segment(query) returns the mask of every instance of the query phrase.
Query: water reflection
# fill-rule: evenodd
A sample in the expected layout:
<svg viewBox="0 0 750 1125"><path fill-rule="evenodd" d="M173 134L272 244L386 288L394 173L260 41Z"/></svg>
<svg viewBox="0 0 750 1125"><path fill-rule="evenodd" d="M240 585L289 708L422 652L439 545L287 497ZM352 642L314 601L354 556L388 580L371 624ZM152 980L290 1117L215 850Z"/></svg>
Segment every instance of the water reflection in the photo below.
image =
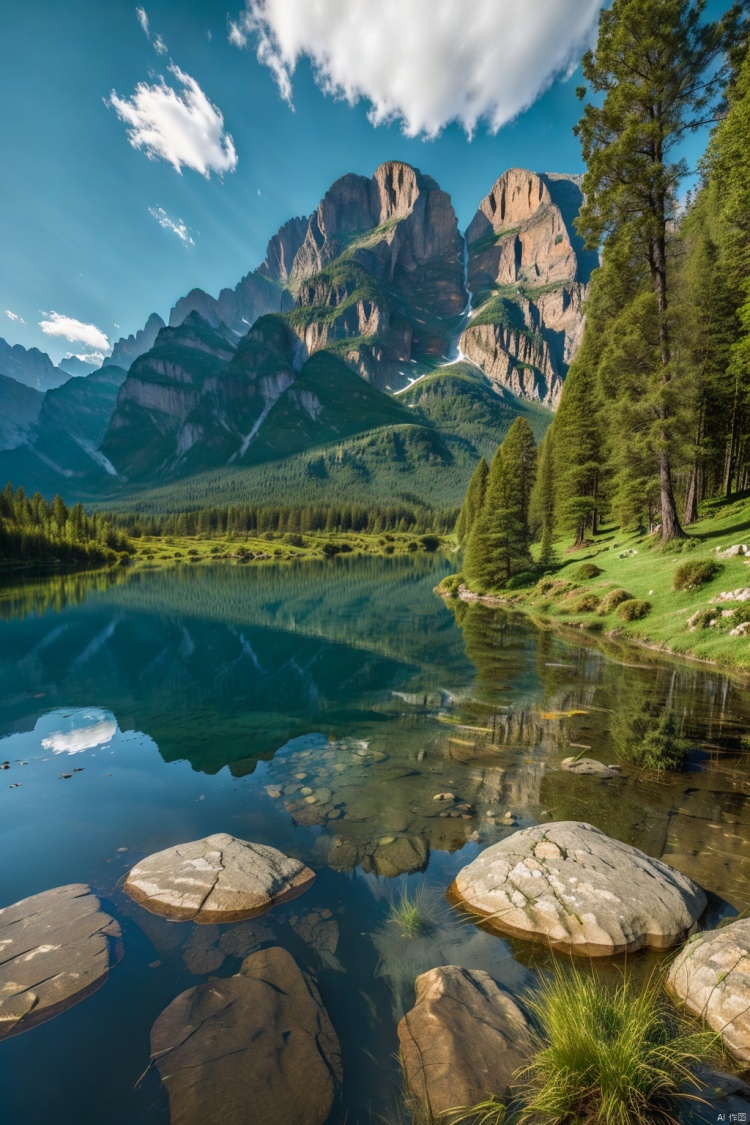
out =
<svg viewBox="0 0 750 1125"><path fill-rule="evenodd" d="M398 1087L395 1022L411 1001L414 975L443 961L487 970L513 990L523 986L535 964L535 950L462 923L441 899L456 872L484 846L541 819L583 819L685 871L712 892L711 918L750 908L750 788L741 737L750 729L750 707L745 689L713 670L567 639L500 610L461 605L456 616L432 592L449 563L425 557L246 568L224 568L59 577L4 591L0 652L0 764L0 844L19 860L0 871L0 905L73 880L91 883L124 927L126 957L101 993L54 1022L0 1046L0 1076L9 1090L6 1113L10 1125L51 1118L64 1125L165 1125L169 1111L155 1073L133 1088L147 1063L150 1025L178 993L211 975L231 975L254 949L280 944L318 975L321 992L345 1050L345 1095L333 1122L368 1122L391 1112ZM304 898L235 927L175 925L137 908L119 889L129 866L151 852L218 831L273 845L314 867L317 881ZM561 766L566 757L580 752L606 763L614 761L619 730L650 703L675 710L692 745L688 770L656 779L626 766L613 777L577 776ZM433 928L413 940L404 939L387 919L399 889L423 886L438 904ZM38 1083L35 1060L54 1059L47 1084ZM118 1051L113 1053L101 1028L118 1028Z"/></svg>

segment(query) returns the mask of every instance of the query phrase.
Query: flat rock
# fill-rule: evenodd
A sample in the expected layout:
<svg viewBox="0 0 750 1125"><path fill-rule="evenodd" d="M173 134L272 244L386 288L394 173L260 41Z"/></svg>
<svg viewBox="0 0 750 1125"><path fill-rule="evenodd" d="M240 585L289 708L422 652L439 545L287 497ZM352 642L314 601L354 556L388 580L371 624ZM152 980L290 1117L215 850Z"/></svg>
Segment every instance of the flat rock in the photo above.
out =
<svg viewBox="0 0 750 1125"><path fill-rule="evenodd" d="M284 1125L323 1125L329 1115L342 1077L339 1044L312 977L300 970L289 953L277 946L254 953L244 961L240 974L226 979L214 979L181 993L158 1018L151 1032L151 1054L169 1094L171 1125Z"/></svg>
<svg viewBox="0 0 750 1125"><path fill-rule="evenodd" d="M269 846L251 843L225 834L216 834L203 839L178 845L145 858L133 867L123 887L133 900L153 913L180 920L192 920L198 923L218 923L244 920L262 913L273 905L295 898L310 886L314 878L314 873L300 861L289 857Z"/></svg>
<svg viewBox="0 0 750 1125"><path fill-rule="evenodd" d="M612 778L618 775L618 770L610 767L594 759L588 758L582 758L568 757L561 762L561 768L566 771L577 775L607 777L605 778Z"/></svg>
<svg viewBox="0 0 750 1125"><path fill-rule="evenodd" d="M121 931L118 923L101 909L99 900L86 884L71 884L40 893L0 910L0 1040L20 1033L58 1015L93 993L106 981L109 971L122 955Z"/></svg>
<svg viewBox="0 0 750 1125"><path fill-rule="evenodd" d="M669 992L692 1013L704 1019L712 1029L720 1033L728 1050L740 1060L750 1064L750 919L743 919L696 936L680 951L668 974L667 985Z"/></svg>
<svg viewBox="0 0 750 1125"><path fill-rule="evenodd" d="M448 895L500 931L522 938L544 941L553 948L586 956L609 956L643 948L666 949L684 940L692 931L708 900L701 888L688 877L631 846L610 838L590 824L564 821L539 825L520 831L485 850L457 875Z"/></svg>
<svg viewBox="0 0 750 1125"><path fill-rule="evenodd" d="M528 1024L525 1016L514 1000L485 971L446 966L429 970L416 979L416 1003L398 1025L401 1058L408 1092L420 1108L427 1108L435 1118L451 1109L475 1105L494 1096L502 1101L508 1096L514 1074L526 1061L529 1047Z"/></svg>

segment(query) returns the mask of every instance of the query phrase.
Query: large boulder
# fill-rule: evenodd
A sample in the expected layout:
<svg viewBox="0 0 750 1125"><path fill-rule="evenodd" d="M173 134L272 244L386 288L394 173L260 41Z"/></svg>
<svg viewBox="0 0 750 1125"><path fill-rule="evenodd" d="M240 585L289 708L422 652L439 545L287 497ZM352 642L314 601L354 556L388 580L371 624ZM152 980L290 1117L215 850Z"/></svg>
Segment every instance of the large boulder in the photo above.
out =
<svg viewBox="0 0 750 1125"><path fill-rule="evenodd" d="M452 1109L473 1106L492 1097L505 1099L509 1094L515 1072L526 1062L529 1048L529 1027L525 1016L514 1000L484 971L447 966L430 970L416 979L416 1003L398 1025L401 1058L409 1094L415 1102L436 1117Z"/></svg>
<svg viewBox="0 0 750 1125"><path fill-rule="evenodd" d="M322 1125L329 1116L341 1078L340 1046L312 978L299 969L289 953L277 946L254 953L244 961L240 974L226 979L214 979L180 994L158 1018L151 1032L151 1054L169 1094L171 1125L248 1125L249 1121L272 1125Z"/></svg>
<svg viewBox="0 0 750 1125"><path fill-rule="evenodd" d="M0 1039L21 1033L65 1011L98 989L106 980L110 969L122 954L121 931L117 922L101 910L99 901L86 884L72 884L45 891L0 910Z"/></svg>
<svg viewBox="0 0 750 1125"><path fill-rule="evenodd" d="M147 857L131 868L123 889L138 903L153 913L180 920L191 920L198 923L220 923L244 920L262 913L274 905L295 898L311 885L315 874L299 860L294 859L269 846L251 843L225 834L216 834L203 839L178 845Z"/></svg>
<svg viewBox="0 0 750 1125"><path fill-rule="evenodd" d="M563 822L538 825L519 832L485 850L458 874L448 894L502 933L546 942L552 948L587 956L609 956L642 948L667 949L690 935L706 905L706 895L695 882L663 863L583 822Z"/></svg>
<svg viewBox="0 0 750 1125"><path fill-rule="evenodd" d="M750 1064L750 919L743 919L697 936L680 951L668 974L667 986L672 995L692 1013L703 1018L711 1028L720 1033L728 1049L740 1060Z"/></svg>

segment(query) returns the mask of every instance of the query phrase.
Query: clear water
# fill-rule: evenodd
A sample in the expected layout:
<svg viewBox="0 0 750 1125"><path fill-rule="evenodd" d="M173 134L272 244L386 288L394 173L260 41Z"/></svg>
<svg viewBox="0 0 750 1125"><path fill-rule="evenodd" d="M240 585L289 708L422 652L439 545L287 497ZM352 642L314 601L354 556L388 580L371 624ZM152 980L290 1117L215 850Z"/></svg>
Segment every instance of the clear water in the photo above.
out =
<svg viewBox="0 0 750 1125"><path fill-rule="evenodd" d="M440 557L419 557L246 568L199 568L30 580L0 589L0 760L12 763L0 776L0 906L66 882L89 882L123 926L125 956L99 992L52 1021L0 1044L1 1119L4 1125L167 1125L168 1101L155 1070L148 1070L150 1026L176 995L210 976L236 973L244 955L261 945L280 943L315 974L344 1051L345 1089L331 1123L396 1121L400 1088L396 1024L412 999L415 975L442 962L486 969L510 989L524 989L546 963L540 950L484 932L452 913L443 896L453 877L484 846L515 830L504 818L509 810L520 828L544 819L582 819L679 867L711 891L708 922L750 908L750 775L740 738L750 731L750 700L745 686L711 669L564 638L497 610L462 605L457 619L432 590L451 565ZM166 923L135 906L120 890L127 869L143 855L215 832L226 832L298 855L318 873L306 895L241 927ZM602 761L613 761L634 716L647 704L674 706L694 746L687 772L649 781L626 769L616 781L574 776L559 769L561 759L585 746ZM436 920L430 934L408 940L389 919L389 907L404 888L424 887ZM467 807L451 817L434 795L448 790ZM314 804L300 796L302 785L315 790Z"/></svg>

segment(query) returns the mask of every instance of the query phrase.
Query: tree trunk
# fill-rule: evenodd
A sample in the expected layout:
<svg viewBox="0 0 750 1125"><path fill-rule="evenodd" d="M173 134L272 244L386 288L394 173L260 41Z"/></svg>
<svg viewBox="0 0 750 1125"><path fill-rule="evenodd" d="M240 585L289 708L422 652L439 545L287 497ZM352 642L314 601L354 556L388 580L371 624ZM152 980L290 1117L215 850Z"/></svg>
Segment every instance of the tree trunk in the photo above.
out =
<svg viewBox="0 0 750 1125"><path fill-rule="evenodd" d="M682 538L686 537L679 520L674 495L669 457L665 450L659 452L659 463L662 524L661 525L661 542L667 542L677 538Z"/></svg>
<svg viewBox="0 0 750 1125"><path fill-rule="evenodd" d="M660 233L651 240L651 272L659 310L659 342L663 384L668 385L671 379L670 364L671 359L668 317L667 272L665 222L665 200L659 197L655 211L660 220ZM666 433L660 434L662 446L659 455L660 495L661 503L661 542L685 537L676 508L669 454L667 450ZM666 421L670 415L666 404L660 417Z"/></svg>

